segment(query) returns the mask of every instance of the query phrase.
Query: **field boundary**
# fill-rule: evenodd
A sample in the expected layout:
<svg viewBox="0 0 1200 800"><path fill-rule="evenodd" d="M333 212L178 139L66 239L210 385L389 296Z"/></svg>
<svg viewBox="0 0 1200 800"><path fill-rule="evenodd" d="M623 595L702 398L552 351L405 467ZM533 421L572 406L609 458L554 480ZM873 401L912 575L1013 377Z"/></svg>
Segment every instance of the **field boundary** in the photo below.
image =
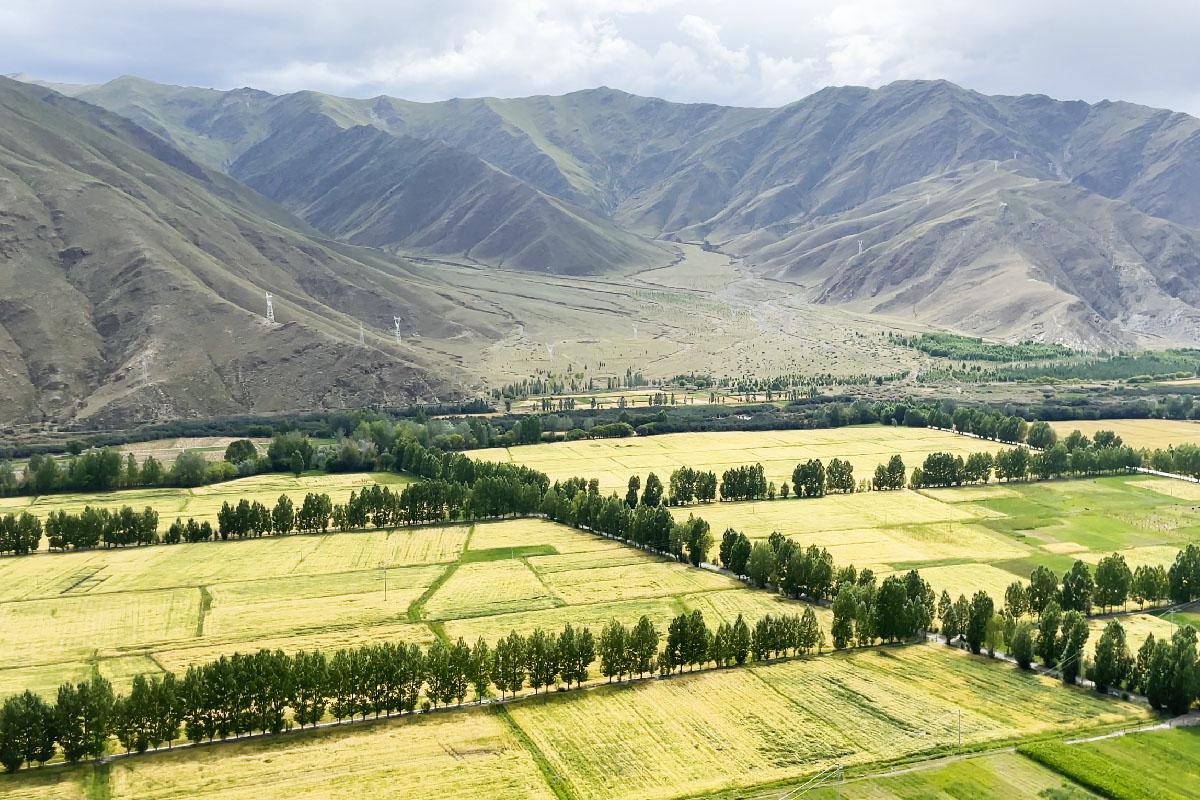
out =
<svg viewBox="0 0 1200 800"><path fill-rule="evenodd" d="M509 731L531 757L537 766L538 770L548 787L558 800L578 800L577 796L568 781L558 774L542 750L520 726L503 704L491 709ZM550 695L541 695L543 700Z"/></svg>

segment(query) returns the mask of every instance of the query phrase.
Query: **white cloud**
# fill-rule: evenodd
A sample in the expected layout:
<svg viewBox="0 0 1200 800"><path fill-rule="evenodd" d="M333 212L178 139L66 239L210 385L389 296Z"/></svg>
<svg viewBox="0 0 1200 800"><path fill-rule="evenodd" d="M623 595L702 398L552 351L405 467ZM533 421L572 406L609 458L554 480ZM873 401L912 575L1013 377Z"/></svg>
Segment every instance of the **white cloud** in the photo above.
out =
<svg viewBox="0 0 1200 800"><path fill-rule="evenodd" d="M765 105L784 104L829 84L879 84L902 78L945 78L986 92L1042 92L1062 98L1120 98L1200 111L1195 85L1194 41L1200 38L1200 20L1192 0L1055 0L1008 0L1004 4L962 0L652 0L339 0L124 0L6 0L0 4L0 72L28 72L59 80L96 81L127 73L169 82L225 87L253 85L279 92L308 88L359 96L386 93L417 99L564 92L602 84L676 100Z"/></svg>

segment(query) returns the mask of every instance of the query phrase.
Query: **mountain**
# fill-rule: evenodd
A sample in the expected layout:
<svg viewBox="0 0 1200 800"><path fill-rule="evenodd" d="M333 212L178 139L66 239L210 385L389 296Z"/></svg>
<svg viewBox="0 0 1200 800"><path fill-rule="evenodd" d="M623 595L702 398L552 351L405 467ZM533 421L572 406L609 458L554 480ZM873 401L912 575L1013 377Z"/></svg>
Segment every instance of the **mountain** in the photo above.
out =
<svg viewBox="0 0 1200 800"><path fill-rule="evenodd" d="M449 337L464 331L455 308L402 260L353 250L325 239L282 207L232 179L198 163L162 139L122 117L47 89L0 78L0 294L0 417L11 422L71 420L101 425L156 418L331 407L452 395L462 385L453 363L432 363L426 354L377 333L359 345L359 319L375 331L390 329L394 313L421 320L429 334ZM277 324L264 323L264 295L273 292ZM478 333L492 335L485 322L476 322Z"/></svg>
<svg viewBox="0 0 1200 800"><path fill-rule="evenodd" d="M251 185L291 209L324 233L349 242L556 274L597 274L666 265L677 256L671 248L619 227L574 192L549 190L504 171L510 160L484 161L474 152L438 136L429 125L407 125L394 104L347 100L306 92L277 97L248 88L230 92L159 85L128 77L74 93L80 98L112 110L171 141L191 155ZM545 155L539 165L517 163L516 175L555 174ZM444 114L438 129L459 127ZM553 189L564 190L565 183L552 183ZM459 143L471 140L460 131ZM486 150L497 152L494 140Z"/></svg>
<svg viewBox="0 0 1200 800"><path fill-rule="evenodd" d="M1200 308L1193 288L1200 282L1200 121L1182 114L1123 103L1061 102L1041 95L987 96L941 81L902 81L876 89L833 86L782 108L758 109L672 103L604 88L551 97L461 99L421 104L387 97L357 100L306 92L276 96L245 88L229 92L160 86L140 79L124 78L75 94L130 118L282 203L329 236L400 252L457 254L484 264L576 274L628 271L655 259L644 238L708 242L807 300L1004 338L1046 338L1088 348L1200 341Z"/></svg>
<svg viewBox="0 0 1200 800"><path fill-rule="evenodd" d="M628 265L652 266L668 263L673 254L615 226L610 221L555 199L472 155L435 140L396 136L366 125L343 129L319 114L301 124L289 126L245 151L230 167L230 174L290 209L321 231L346 243L426 254L449 254L481 264L570 275L594 273Z"/></svg>

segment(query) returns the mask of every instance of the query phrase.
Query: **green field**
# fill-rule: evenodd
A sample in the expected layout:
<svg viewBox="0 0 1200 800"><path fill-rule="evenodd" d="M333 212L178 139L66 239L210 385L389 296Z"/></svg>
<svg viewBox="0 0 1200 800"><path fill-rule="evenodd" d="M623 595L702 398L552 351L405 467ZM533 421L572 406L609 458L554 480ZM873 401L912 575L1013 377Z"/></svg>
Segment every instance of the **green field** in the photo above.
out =
<svg viewBox="0 0 1200 800"><path fill-rule="evenodd" d="M115 761L105 767L23 772L0 780L0 794L16 798L205 798L271 800L326 797L385 798L552 798L609 800L687 796L797 778L839 763L851 768L878 761L956 752L961 731L963 747L986 746L1019 737L1146 720L1148 712L1134 705L1071 689L1007 666L934 645L916 645L725 670L708 671L623 686L601 686L579 694L549 695L500 708L467 709L275 739L229 743ZM1060 782L1033 766L1004 778L1014 786L1057 786Z"/></svg>
<svg viewBox="0 0 1200 800"><path fill-rule="evenodd" d="M802 796L822 800L1009 800L1013 798L1045 798L1049 800L1088 800L1099 796L1082 788L1060 775L1028 759L1012 753L997 753L946 763L899 768L897 774L868 778L847 778L839 783L834 775ZM783 793L777 790L773 795L762 794L760 798L777 797Z"/></svg>
<svg viewBox="0 0 1200 800"><path fill-rule="evenodd" d="M1182 546L1200 539L1200 505L1187 494L1198 487L1178 480L1139 475L1045 482L829 496L822 498L709 504L674 510L678 517L691 513L705 518L717 533L731 526L758 540L777 530L804 545L815 544L828 548L837 563L851 563L884 574L918 567L936 589L969 594L983 588L998 600L1013 579L1026 579L1035 567L1043 564L1062 574L1077 559L1094 564L1111 552L1121 552L1132 569L1143 563L1169 566Z"/></svg>
<svg viewBox="0 0 1200 800"><path fill-rule="evenodd" d="M1178 729L1135 734L1076 744L1053 742L1037 743L1021 748L1026 755L1080 784L1095 790L1103 796L1123 800L1183 800L1200 797L1200 730L1193 728Z"/></svg>

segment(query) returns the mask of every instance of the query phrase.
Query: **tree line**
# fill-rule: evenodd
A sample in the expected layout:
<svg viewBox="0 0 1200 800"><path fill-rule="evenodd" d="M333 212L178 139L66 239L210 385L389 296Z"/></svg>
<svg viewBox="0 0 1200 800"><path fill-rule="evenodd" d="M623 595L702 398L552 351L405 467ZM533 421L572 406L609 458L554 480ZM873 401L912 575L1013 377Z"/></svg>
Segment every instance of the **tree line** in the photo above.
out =
<svg viewBox="0 0 1200 800"><path fill-rule="evenodd" d="M588 628L567 624L559 633L536 629L526 636L514 630L491 645L481 637L473 645L437 639L425 648L406 642L380 642L333 652L303 651L290 655L275 649L228 656L188 668L184 675L135 676L127 694L116 694L108 681L100 676L60 686L52 703L29 691L8 698L0 709L0 764L8 771L47 762L59 754L70 763L103 757L113 738L129 753L172 745L181 736L194 743L258 733L271 734L312 726L327 718L342 720L426 711L440 705L463 704L470 695L479 703L498 693L503 700L524 690L576 689L589 679L593 662L610 681L657 673L662 677L687 668L726 667L819 651L825 640L811 607L802 615L766 615L750 628L742 617L711 630L698 610L676 616L663 636L645 615L630 628L613 619L596 639Z"/></svg>
<svg viewBox="0 0 1200 800"><path fill-rule="evenodd" d="M1001 450L994 454L987 452L970 453L965 459L960 455L942 452L929 454L920 467L913 469L909 482L911 488L959 486L965 484L987 484L993 477L1005 481L1046 480L1070 476L1089 476L1126 473L1143 465L1141 453L1126 446L1080 446L1073 450L1060 442L1043 451L1032 451L1024 446Z"/></svg>

